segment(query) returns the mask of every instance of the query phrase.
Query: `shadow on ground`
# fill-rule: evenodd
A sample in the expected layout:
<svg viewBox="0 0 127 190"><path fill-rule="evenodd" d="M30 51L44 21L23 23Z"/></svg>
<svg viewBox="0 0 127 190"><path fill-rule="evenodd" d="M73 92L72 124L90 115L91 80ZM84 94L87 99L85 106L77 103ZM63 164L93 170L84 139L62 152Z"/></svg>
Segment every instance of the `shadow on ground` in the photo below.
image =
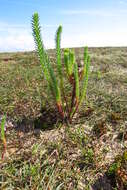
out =
<svg viewBox="0 0 127 190"><path fill-rule="evenodd" d="M113 187L115 187L115 184L111 184L115 182L113 181L112 181L108 178L106 174L104 174L104 175L98 178L92 186L92 190L113 190Z"/></svg>
<svg viewBox="0 0 127 190"><path fill-rule="evenodd" d="M28 120L25 118L21 121L16 124L16 128L15 128L16 130L21 132L26 133L30 132L34 130L43 130L41 131L51 130L55 128L56 126L60 121L59 119L58 121L59 116L57 111L56 113L56 111L52 109L52 110L43 109L42 108L40 117L37 118L33 120Z"/></svg>

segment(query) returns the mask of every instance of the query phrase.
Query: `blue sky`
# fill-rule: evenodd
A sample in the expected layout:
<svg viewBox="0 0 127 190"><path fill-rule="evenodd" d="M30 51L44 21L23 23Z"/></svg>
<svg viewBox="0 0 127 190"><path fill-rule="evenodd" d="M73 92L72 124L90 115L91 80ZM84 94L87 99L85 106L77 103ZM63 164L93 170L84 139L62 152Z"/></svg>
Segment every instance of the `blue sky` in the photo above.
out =
<svg viewBox="0 0 127 190"><path fill-rule="evenodd" d="M127 0L108 0L104 1L100 0L0 0L0 52L9 51L19 51L32 50L34 49L34 45L31 28L31 17L34 12L38 12L40 16L40 20L42 28L42 34L44 42L46 48L50 48L54 47L54 38L55 32L60 23L63 27L62 42L62 47L69 47L86 46L84 45L93 46L127 46Z"/></svg>

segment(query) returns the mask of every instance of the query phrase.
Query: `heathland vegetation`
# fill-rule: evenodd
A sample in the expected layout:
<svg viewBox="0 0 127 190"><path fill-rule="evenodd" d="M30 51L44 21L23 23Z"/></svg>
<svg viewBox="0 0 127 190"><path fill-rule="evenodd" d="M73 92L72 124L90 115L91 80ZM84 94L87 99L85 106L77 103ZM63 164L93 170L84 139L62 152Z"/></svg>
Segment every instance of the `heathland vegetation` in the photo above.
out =
<svg viewBox="0 0 127 190"><path fill-rule="evenodd" d="M57 28L55 39L56 49L47 51L44 47L39 20L39 16L36 12L32 18L32 31L36 47L36 51L32 52L16 53L0 53L0 130L1 134L0 143L0 189L13 189L62 190L66 189L71 190L101 190L127 190L127 48L120 47L118 48L75 48L61 49L62 25Z"/></svg>

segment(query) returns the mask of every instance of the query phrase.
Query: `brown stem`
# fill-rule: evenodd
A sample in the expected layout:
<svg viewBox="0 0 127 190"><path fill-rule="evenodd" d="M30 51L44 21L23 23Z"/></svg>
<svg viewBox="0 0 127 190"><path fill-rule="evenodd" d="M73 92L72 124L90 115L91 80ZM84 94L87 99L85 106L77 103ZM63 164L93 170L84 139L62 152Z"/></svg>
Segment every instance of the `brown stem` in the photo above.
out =
<svg viewBox="0 0 127 190"><path fill-rule="evenodd" d="M79 74L80 78L80 82L83 78L83 72L82 70Z"/></svg>
<svg viewBox="0 0 127 190"><path fill-rule="evenodd" d="M74 112L72 116L72 119L74 115L77 111L79 106L79 102L77 100L76 103L75 107L76 107Z"/></svg>
<svg viewBox="0 0 127 190"><path fill-rule="evenodd" d="M3 161L4 157L4 156L6 152L7 147L6 142L6 140L4 140L3 143L3 149L2 156L1 157Z"/></svg>
<svg viewBox="0 0 127 190"><path fill-rule="evenodd" d="M77 99L75 103L75 107L74 111L70 117L69 121L70 119L70 124L72 121L72 119L77 111L79 106L79 101Z"/></svg>
<svg viewBox="0 0 127 190"><path fill-rule="evenodd" d="M58 112L59 112L63 120L64 120L64 113L62 107L63 106L59 103L57 103Z"/></svg>

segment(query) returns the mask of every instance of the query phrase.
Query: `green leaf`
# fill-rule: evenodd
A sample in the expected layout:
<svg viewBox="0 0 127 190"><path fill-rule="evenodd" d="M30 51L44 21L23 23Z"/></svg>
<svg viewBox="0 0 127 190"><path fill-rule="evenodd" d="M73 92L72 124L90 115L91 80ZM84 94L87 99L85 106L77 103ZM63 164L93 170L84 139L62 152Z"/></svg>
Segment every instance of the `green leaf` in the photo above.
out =
<svg viewBox="0 0 127 190"><path fill-rule="evenodd" d="M74 62L74 72L75 84L75 88L76 100L78 103L79 99L79 79L78 66L76 62Z"/></svg>
<svg viewBox="0 0 127 190"><path fill-rule="evenodd" d="M66 69L67 75L70 77L73 73L74 62L75 62L74 52L68 49L65 49L64 52L64 61Z"/></svg>
<svg viewBox="0 0 127 190"><path fill-rule="evenodd" d="M1 124L1 138L4 142L5 138L5 127L6 117L5 115L2 119Z"/></svg>
<svg viewBox="0 0 127 190"><path fill-rule="evenodd" d="M85 71L88 58L88 47L85 47L84 50L84 65L81 78L82 80L84 78L85 74L86 71Z"/></svg>
<svg viewBox="0 0 127 190"><path fill-rule="evenodd" d="M61 37L62 30L62 26L59 26L56 33L56 50L57 62L57 66L58 72L60 79L63 79L62 73L62 69L61 56L61 49L60 45Z"/></svg>
<svg viewBox="0 0 127 190"><path fill-rule="evenodd" d="M88 84L89 73L90 63L90 57L88 54L87 62L85 66L85 73L83 81L83 88L80 101L80 106L83 101L86 95L86 92Z"/></svg>
<svg viewBox="0 0 127 190"><path fill-rule="evenodd" d="M49 75L47 67L47 65L45 57L45 52L43 42L41 36L41 29L39 21L39 17L38 13L34 13L32 17L32 27L33 35L36 47L36 48L39 58L43 71L44 76L49 83Z"/></svg>
<svg viewBox="0 0 127 190"><path fill-rule="evenodd" d="M73 53L73 51L69 51L69 66L68 64L69 75L70 77L73 73L73 69L75 61L74 51Z"/></svg>
<svg viewBox="0 0 127 190"><path fill-rule="evenodd" d="M50 60L44 48L43 42L41 36L41 29L39 21L39 17L38 13L34 13L32 17L32 27L34 40L36 45L36 49L39 57L40 62L42 66L42 68L45 78L47 81L49 85L51 92L53 89L53 94L55 94L55 96L57 103L59 100L59 102L61 101L61 97L60 90L58 86L58 84L54 73L52 68L50 64Z"/></svg>
<svg viewBox="0 0 127 190"><path fill-rule="evenodd" d="M65 49L64 52L64 62L66 70L67 75L69 76L69 66L68 68L69 64L69 49Z"/></svg>

